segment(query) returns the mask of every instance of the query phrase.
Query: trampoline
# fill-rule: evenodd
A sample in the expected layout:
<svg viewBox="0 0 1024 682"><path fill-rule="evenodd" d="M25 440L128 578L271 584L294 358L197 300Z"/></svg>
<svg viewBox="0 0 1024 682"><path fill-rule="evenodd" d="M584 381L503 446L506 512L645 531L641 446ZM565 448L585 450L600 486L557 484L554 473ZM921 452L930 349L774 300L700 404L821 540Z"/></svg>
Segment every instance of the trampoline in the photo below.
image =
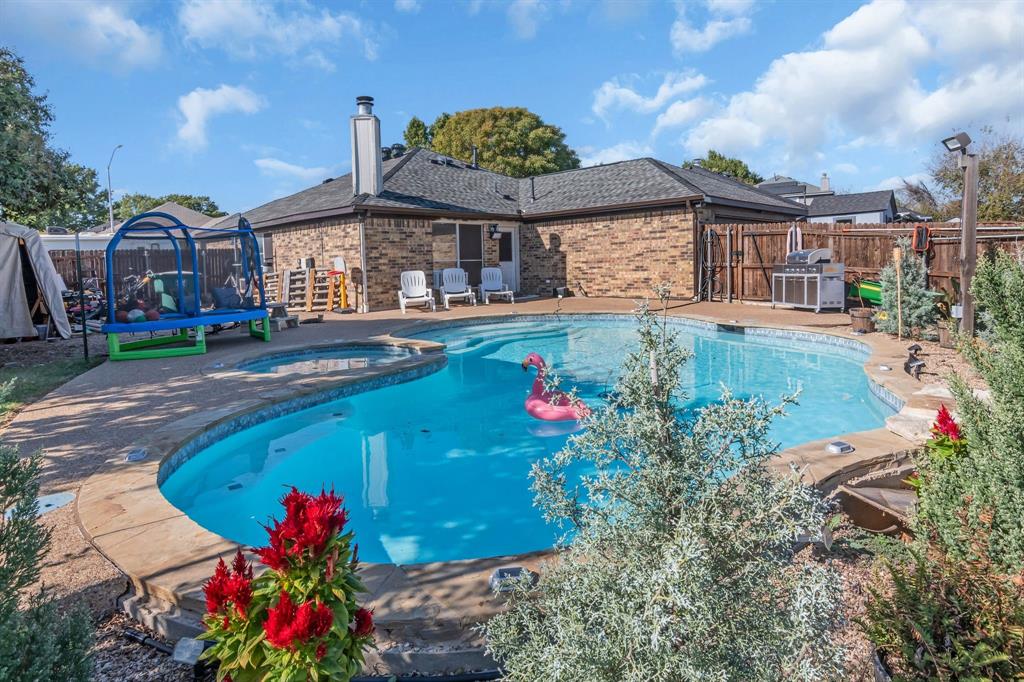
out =
<svg viewBox="0 0 1024 682"><path fill-rule="evenodd" d="M107 335L110 360L123 360L171 357L206 353L206 326L218 329L228 325L247 323L249 335L267 342L271 338L264 286L259 243L248 221L240 217L236 229L188 226L172 215L160 212L147 212L131 218L118 229L106 248L106 290L108 321L101 328ZM147 338L123 341L120 334L148 334Z"/></svg>

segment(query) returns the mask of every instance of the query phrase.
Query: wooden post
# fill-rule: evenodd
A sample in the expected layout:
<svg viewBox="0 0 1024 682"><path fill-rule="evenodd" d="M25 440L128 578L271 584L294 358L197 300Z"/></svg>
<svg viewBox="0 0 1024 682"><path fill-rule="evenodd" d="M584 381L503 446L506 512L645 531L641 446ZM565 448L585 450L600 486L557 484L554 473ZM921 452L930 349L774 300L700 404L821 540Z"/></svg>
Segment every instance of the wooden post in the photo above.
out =
<svg viewBox="0 0 1024 682"><path fill-rule="evenodd" d="M964 187L961 220L960 266L962 301L962 317L960 325L961 332L973 338L975 326L973 297L970 292L971 281L974 275L977 255L976 232L978 197L978 157L973 154L967 154L961 157L961 165L964 169Z"/></svg>
<svg viewBox="0 0 1024 682"><path fill-rule="evenodd" d="M894 249L894 261L896 268L897 300L898 334L898 339L902 339L903 324L902 319L902 250L899 246Z"/></svg>

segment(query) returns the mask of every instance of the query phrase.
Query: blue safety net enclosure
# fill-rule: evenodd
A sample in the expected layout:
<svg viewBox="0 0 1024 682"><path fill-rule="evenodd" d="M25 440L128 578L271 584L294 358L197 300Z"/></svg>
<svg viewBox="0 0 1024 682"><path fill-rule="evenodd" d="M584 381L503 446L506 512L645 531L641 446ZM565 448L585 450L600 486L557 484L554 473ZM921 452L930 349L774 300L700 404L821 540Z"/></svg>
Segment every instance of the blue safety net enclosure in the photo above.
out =
<svg viewBox="0 0 1024 682"><path fill-rule="evenodd" d="M237 228L189 226L167 213L149 212L135 216L121 225L107 246L105 259L107 323L101 329L107 335L110 360L121 360L201 354L206 352L206 328L216 331L245 323L251 336L270 341L270 328L264 288L260 242L247 220L239 217ZM122 334L132 335L122 340Z"/></svg>

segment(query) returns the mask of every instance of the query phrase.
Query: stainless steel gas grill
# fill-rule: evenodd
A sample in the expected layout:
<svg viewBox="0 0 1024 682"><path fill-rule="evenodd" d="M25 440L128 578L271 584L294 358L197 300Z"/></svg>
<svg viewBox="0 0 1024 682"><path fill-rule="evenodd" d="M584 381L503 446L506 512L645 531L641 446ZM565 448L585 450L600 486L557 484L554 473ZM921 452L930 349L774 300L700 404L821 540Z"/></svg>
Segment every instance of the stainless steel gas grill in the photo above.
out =
<svg viewBox="0 0 1024 682"><path fill-rule="evenodd" d="M823 248L795 251L788 254L785 264L773 266L772 281L772 305L780 304L800 308L809 308L819 312L824 309L834 309L845 310L845 269L843 263L831 263L831 250Z"/></svg>

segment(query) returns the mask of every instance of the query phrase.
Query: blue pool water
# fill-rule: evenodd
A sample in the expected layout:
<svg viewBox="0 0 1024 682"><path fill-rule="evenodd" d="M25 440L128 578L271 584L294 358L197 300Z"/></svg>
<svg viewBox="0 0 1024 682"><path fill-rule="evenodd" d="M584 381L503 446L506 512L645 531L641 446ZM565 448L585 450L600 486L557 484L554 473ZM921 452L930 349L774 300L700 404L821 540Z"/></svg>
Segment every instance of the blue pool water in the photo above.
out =
<svg viewBox="0 0 1024 682"><path fill-rule="evenodd" d="M409 350L387 346L376 347L364 346L315 350L270 357L244 363L238 366L241 370L264 374L321 374L333 372L362 369L390 364L410 357Z"/></svg>
<svg viewBox="0 0 1024 682"><path fill-rule="evenodd" d="M585 401L595 406L614 383L622 359L635 342L634 322L630 321L514 322L449 328L419 335L446 343L450 362L442 371L402 384L384 387L280 417L231 435L197 453L166 479L161 488L168 500L204 527L227 538L250 545L264 544L265 534L259 523L280 512L279 498L291 484L311 492L330 485L344 494L363 560L373 562L417 563L520 553L549 547L559 534L532 505L528 476L531 463L561 448L568 436L563 425L534 421L522 408L534 377L520 369L523 356L535 351L560 370L567 386L575 383ZM723 383L740 396L761 395L771 399L802 388L800 403L774 425L771 435L785 447L809 440L880 426L890 411L870 393L861 355L827 346L686 328L680 337L696 355L686 366L684 380L693 407L717 400Z"/></svg>

